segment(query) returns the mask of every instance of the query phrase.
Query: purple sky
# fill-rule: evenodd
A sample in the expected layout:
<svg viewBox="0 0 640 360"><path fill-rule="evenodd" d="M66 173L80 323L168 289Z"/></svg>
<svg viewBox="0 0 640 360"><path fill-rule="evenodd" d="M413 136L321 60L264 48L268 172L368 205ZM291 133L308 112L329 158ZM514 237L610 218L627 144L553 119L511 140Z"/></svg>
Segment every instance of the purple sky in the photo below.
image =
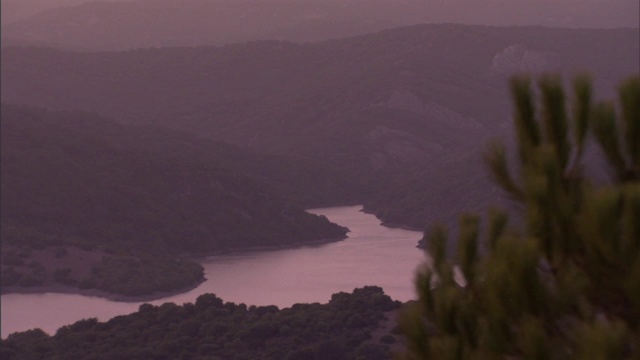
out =
<svg viewBox="0 0 640 360"><path fill-rule="evenodd" d="M531 6L535 3L538 11L548 11L551 18L558 7L562 7L568 4L585 7L594 7L594 13L589 15L593 18L594 22L603 22L597 17L606 17L607 24L615 24L617 20L622 26L633 26L633 23L638 24L638 12L639 4L638 0L414 0L418 2L428 3L437 8L451 12L464 14L466 10L476 7L480 4L491 7L522 6L523 11L530 11ZM3 24L35 14L44 10L62 6L73 5L98 0L1 0L2 10L2 20ZM257 2L283 1L294 2L313 2L318 3L326 0L253 0ZM344 2L363 2L368 1L377 2L386 1L393 2L397 0L340 0ZM598 8L602 6L607 3L606 8L612 9L607 13L602 13ZM163 2L167 0L132 0L151 2L155 1ZM173 1L185 3L190 0L168 0ZM473 14L467 14L466 18L473 17ZM219 0L207 0L213 2Z"/></svg>

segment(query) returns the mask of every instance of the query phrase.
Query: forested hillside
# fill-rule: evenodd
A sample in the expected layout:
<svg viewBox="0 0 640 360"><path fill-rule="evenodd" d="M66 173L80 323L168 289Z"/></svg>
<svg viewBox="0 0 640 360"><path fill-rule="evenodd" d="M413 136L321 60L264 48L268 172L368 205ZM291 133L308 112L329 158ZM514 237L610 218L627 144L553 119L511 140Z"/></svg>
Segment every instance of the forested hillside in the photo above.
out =
<svg viewBox="0 0 640 360"><path fill-rule="evenodd" d="M123 52L74 53L48 49L4 48L2 54L2 101L29 104L57 109L74 108L106 115L123 122L167 127L205 138L226 142L272 154L287 155L329 165L361 190L342 200L367 202L369 209L383 216L385 221L422 227L431 219L451 217L470 203L481 205L496 199L486 186L485 174L479 166L463 166L478 163L478 150L489 137L508 133L510 112L504 85L507 77L514 72L574 71L589 70L599 82L597 88L611 88L621 77L638 71L640 38L636 29L599 30L516 27L507 28L454 25L420 25L340 40L302 45L278 41L256 42L218 47L148 49ZM455 190L454 196L442 196L441 188Z"/></svg>
<svg viewBox="0 0 640 360"><path fill-rule="evenodd" d="M91 114L74 112L57 112L7 105L2 105L2 204L2 236L3 254L9 261L3 261L3 285L38 285L51 277L41 266L28 267L35 249L75 247L142 259L146 256L159 256L163 259L170 254L203 254L235 249L282 246L336 240L345 237L346 229L331 223L326 219L305 212L265 184L218 165L215 159L226 159L229 163L244 156L248 161L260 162L260 157L252 160L249 154L229 146L189 141L190 137L164 131L119 124ZM110 261L98 256L90 266L103 265L109 267L125 266L121 260ZM30 276L17 276L20 272L29 271L31 280L20 282ZM280 168L305 172L282 163ZM63 280L68 274L61 267L59 277ZM248 164L248 171L260 171ZM235 167L240 171L243 165L236 162Z"/></svg>
<svg viewBox="0 0 640 360"><path fill-rule="evenodd" d="M170 359L181 358L250 360L257 359L290 360L357 360L384 360L392 358L388 345L397 341L388 331L382 335L372 336L379 324L391 310L397 309L400 304L393 301L378 287L366 287L361 289L355 289L352 294L342 293L334 294L328 304L297 304L281 310L274 306L254 307L224 301L212 294L205 294L198 297L194 303L188 303L181 306L171 303L155 306L147 304L141 305L138 312L130 315L117 317L106 322L88 319L63 327L51 337L38 329L12 334L0 343L0 355L4 360L51 359Z"/></svg>

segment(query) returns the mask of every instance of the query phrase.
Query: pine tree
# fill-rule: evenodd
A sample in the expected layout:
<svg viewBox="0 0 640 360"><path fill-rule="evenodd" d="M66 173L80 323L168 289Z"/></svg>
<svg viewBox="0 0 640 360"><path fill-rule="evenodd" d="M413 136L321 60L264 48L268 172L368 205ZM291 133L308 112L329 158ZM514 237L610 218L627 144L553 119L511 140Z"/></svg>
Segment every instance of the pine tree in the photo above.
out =
<svg viewBox="0 0 640 360"><path fill-rule="evenodd" d="M403 312L401 324L407 337L407 351L399 359L609 359L640 358L640 77L635 76L622 83L618 89L619 105L609 101L593 102L590 78L586 75L575 77L569 109L560 75L544 75L537 81L538 91L534 89L530 77L520 76L511 79L511 90L516 112L514 118L517 142L515 167L509 165L506 147L500 142L491 143L485 155L486 163L495 181L522 208L521 225L511 226L506 211L489 210L485 227L481 228L479 215L461 216L456 254L446 254L447 229L438 225L425 235L429 259L418 272L415 283L419 299ZM586 176L584 157L593 142L609 168L610 179L599 181Z"/></svg>

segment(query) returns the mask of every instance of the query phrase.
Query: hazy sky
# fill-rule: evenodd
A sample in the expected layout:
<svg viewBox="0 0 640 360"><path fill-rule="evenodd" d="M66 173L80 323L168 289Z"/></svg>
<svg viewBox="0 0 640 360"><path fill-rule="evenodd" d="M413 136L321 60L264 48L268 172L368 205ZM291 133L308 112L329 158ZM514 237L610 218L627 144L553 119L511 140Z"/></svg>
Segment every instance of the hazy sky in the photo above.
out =
<svg viewBox="0 0 640 360"><path fill-rule="evenodd" d="M0 0L2 15L2 22L16 20L40 12L40 11L61 6L72 5L95 0Z"/></svg>
<svg viewBox="0 0 640 360"><path fill-rule="evenodd" d="M583 6L590 3L592 4L597 3L601 4L606 3L619 9L619 13L622 21L628 22L630 16L640 17L638 13L638 0L415 0L427 3L437 3L441 6L445 6L451 11L464 11L465 7L474 4L484 3L496 5L499 4L510 4L511 7L516 3L520 3L528 7L533 3L538 3L543 7L555 3L574 3ZM61 6L78 4L87 2L100 1L98 0L0 0L2 7L2 19L3 23L15 20L29 16L44 10ZM345 2L355 2L372 1L376 2L387 1L393 2L395 0L341 0ZM325 0L273 0L279 2L292 1L320 2ZM135 1L168 1L166 0L132 0ZM272 0L252 0L258 2L267 2ZM178 2L186 2L189 0L174 0ZM199 0L215 2L219 0ZM101 0L104 1L119 1L117 0ZM118 0L121 1L133 1L131 0ZM252 1L250 0L238 0L241 1Z"/></svg>

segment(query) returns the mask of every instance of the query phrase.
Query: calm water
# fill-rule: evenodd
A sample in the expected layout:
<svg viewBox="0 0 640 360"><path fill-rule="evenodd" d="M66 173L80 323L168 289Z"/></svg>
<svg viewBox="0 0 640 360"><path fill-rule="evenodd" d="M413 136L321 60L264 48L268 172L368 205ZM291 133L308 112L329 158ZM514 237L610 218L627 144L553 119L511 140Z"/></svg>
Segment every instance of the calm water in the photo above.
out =
<svg viewBox="0 0 640 360"><path fill-rule="evenodd" d="M286 307L296 303L327 302L332 294L340 291L351 292L354 288L369 285L381 286L392 298L403 301L415 298L412 283L414 269L425 258L424 253L415 247L422 234L415 231L387 228L380 225L380 221L372 215L362 213L360 206L313 209L308 212L324 215L332 221L350 229L349 238L343 241L317 246L282 250L251 252L210 257L203 264L207 281L192 291L150 302L154 304L194 302L198 295L205 293L214 293L224 300L251 305L274 305ZM42 294L10 294L1 296L1 333L3 338L9 333L38 327L51 334L59 327L84 318L95 317L103 321L119 315L135 312L141 303L116 302L100 298L69 294L46 293Z"/></svg>

